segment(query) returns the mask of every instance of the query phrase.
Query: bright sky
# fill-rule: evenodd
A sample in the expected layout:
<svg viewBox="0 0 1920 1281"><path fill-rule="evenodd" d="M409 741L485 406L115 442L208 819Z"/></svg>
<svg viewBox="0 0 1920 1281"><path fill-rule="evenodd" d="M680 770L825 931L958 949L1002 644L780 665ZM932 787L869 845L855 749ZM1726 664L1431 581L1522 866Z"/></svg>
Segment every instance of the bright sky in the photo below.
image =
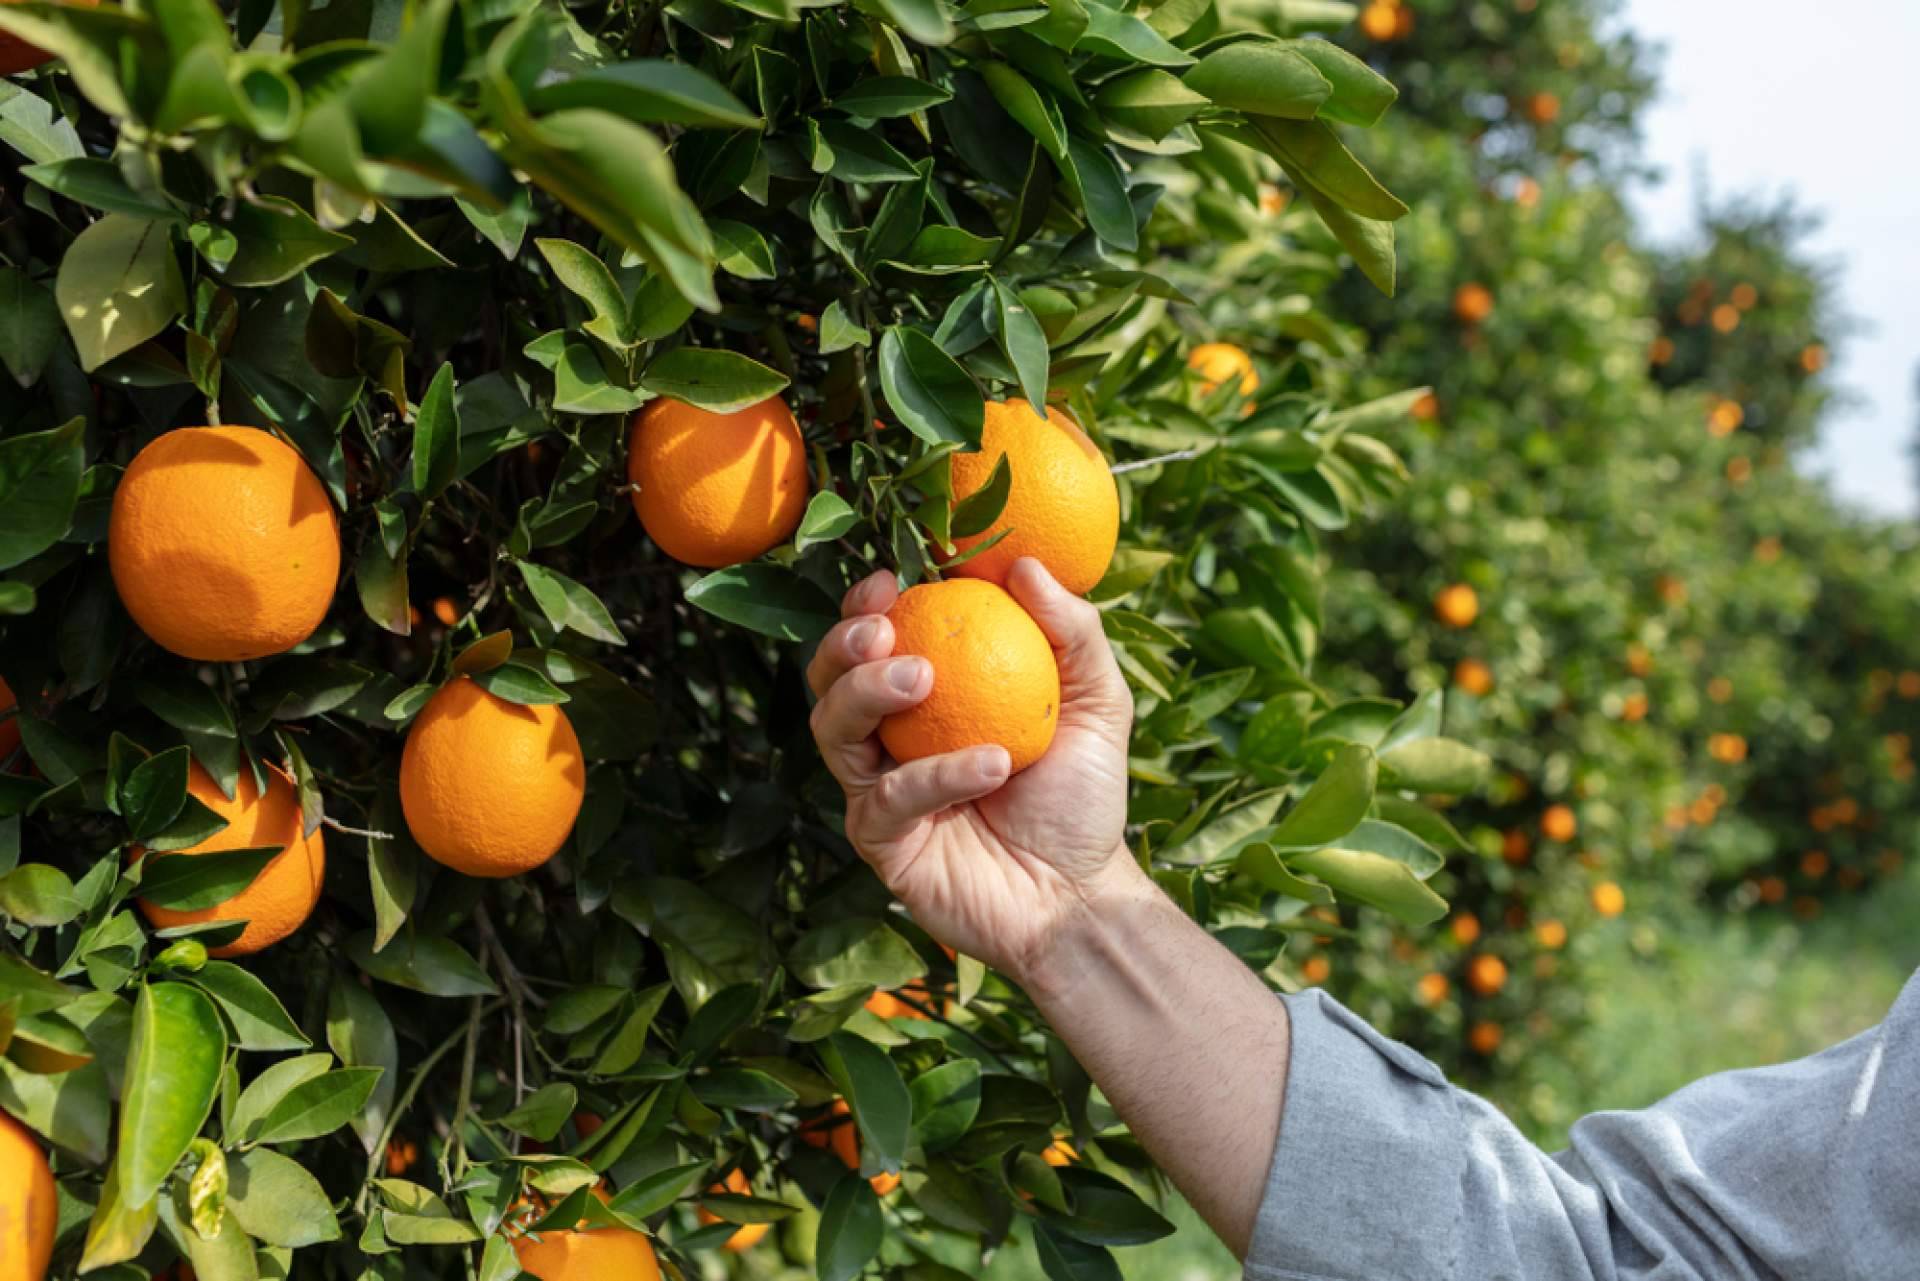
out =
<svg viewBox="0 0 1920 1281"><path fill-rule="evenodd" d="M1906 451L1920 424L1920 173L1915 173L1913 128L1920 119L1920 80L1911 61L1920 45L1920 4L1912 0L1860 0L1828 10L1796 0L1626 0L1624 17L1635 30L1666 47L1660 99L1645 120L1646 158L1667 174L1662 186L1641 192L1636 202L1651 233L1665 241L1684 237L1692 222L1702 174L1714 195L1794 192L1802 208L1824 215L1825 223L1811 243L1815 255L1838 264L1841 308L1861 325L1839 344L1833 373L1857 402L1833 412L1814 460L1846 498L1884 515L1915 514L1915 471Z"/></svg>

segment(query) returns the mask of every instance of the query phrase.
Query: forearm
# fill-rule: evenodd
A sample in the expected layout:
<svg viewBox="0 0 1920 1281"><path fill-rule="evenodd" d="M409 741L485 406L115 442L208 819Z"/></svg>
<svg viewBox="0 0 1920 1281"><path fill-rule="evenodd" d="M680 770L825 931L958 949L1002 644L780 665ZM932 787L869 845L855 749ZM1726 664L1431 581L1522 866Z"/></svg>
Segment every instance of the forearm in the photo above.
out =
<svg viewBox="0 0 1920 1281"><path fill-rule="evenodd" d="M1289 1029L1284 1006L1238 958L1210 937L1123 855L1107 885L1061 926L1047 947L1020 977L1041 1011L1165 1172L1235 1254L1245 1257L1278 1133L1288 1063Z"/></svg>

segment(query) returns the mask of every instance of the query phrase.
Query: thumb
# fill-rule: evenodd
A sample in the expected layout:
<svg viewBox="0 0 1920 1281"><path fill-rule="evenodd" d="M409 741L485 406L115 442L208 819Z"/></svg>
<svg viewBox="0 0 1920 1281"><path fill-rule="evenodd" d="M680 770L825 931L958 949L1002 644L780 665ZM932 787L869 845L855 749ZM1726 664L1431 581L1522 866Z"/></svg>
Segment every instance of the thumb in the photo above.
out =
<svg viewBox="0 0 1920 1281"><path fill-rule="evenodd" d="M1076 712L1123 730L1132 717L1132 697L1105 636L1099 611L1090 602L1065 590L1038 559L1026 557L1015 562L1007 576L1007 589L1035 620L1055 650L1062 683L1063 716Z"/></svg>

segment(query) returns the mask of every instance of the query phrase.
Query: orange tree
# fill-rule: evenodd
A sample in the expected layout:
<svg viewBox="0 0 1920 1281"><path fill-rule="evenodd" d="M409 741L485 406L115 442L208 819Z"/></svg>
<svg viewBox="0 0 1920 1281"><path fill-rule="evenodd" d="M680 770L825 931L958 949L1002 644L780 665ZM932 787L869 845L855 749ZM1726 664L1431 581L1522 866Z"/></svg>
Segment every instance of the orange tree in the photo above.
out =
<svg viewBox="0 0 1920 1281"><path fill-rule="evenodd" d="M1356 521L1405 474L1372 428L1398 419L1411 395L1352 406L1353 358L1306 342L1345 260L1390 288L1398 204L1339 140L1384 113L1394 90L1360 62L1290 28L1230 29L1212 5L861 3L307 5L159 0L126 6L5 5L0 29L29 49L0 88L0 701L0 1109L20 1167L58 1175L58 1216L30 1207L29 1271L148 1277L184 1260L200 1278L696 1274L752 1246L834 1280L965 1276L1005 1241L1032 1242L1051 1276L1114 1276L1108 1249L1164 1234L1146 1158L1015 987L918 931L854 857L808 735L801 665L848 582L877 565L917 582L989 552L1034 494L1020 461L975 461L992 398L1053 404L1110 459L1118 548L1092 588L1137 695L1131 837L1172 895L1276 983L1288 939L1352 924L1360 907L1418 924L1445 912L1427 883L1458 839L1417 797L1473 787L1485 759L1439 734L1440 702L1353 701L1313 675L1323 617L1318 533ZM1211 324L1175 284L1226 188L1251 210L1283 173L1314 213L1289 215L1298 349L1254 381L1215 386L1185 365Z"/></svg>

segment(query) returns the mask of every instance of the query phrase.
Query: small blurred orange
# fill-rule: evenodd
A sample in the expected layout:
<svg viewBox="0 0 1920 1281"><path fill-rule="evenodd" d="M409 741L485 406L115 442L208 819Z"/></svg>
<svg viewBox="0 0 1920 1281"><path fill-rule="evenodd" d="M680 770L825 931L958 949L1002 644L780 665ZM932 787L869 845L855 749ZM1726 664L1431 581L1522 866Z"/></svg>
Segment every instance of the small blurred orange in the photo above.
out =
<svg viewBox="0 0 1920 1281"><path fill-rule="evenodd" d="M1635 643L1629 645L1626 654L1626 664L1630 673L1637 677L1646 677L1652 669L1652 656L1644 646Z"/></svg>
<svg viewBox="0 0 1920 1281"><path fill-rule="evenodd" d="M1729 399L1720 399L1713 406L1708 415L1708 423L1710 434L1716 437L1724 437L1730 435L1744 424L1744 409L1739 402Z"/></svg>
<svg viewBox="0 0 1920 1281"><path fill-rule="evenodd" d="M1622 719L1629 722L1638 722L1644 720L1649 711L1649 700L1644 693L1635 691L1625 698L1622 705Z"/></svg>
<svg viewBox="0 0 1920 1281"><path fill-rule="evenodd" d="M1488 997L1495 995L1503 988L1508 978L1508 968L1500 958L1483 952L1474 956L1467 966L1465 981L1468 987L1478 995Z"/></svg>
<svg viewBox="0 0 1920 1281"><path fill-rule="evenodd" d="M1516 866L1525 863L1530 856L1532 848L1528 835L1522 829L1514 828L1506 831L1502 838L1502 858L1508 863Z"/></svg>
<svg viewBox="0 0 1920 1281"><path fill-rule="evenodd" d="M1449 925L1450 932L1455 941L1463 946L1471 946L1481 936L1481 926L1477 917L1469 912L1463 912L1453 917Z"/></svg>
<svg viewBox="0 0 1920 1281"><path fill-rule="evenodd" d="M1578 832L1577 818L1571 807L1563 804L1555 804L1544 811L1541 821L1541 832L1547 839L1561 843L1573 841Z"/></svg>
<svg viewBox="0 0 1920 1281"><path fill-rule="evenodd" d="M1715 703L1724 704L1732 698L1734 690L1732 681L1725 677L1714 677L1707 685L1707 697Z"/></svg>
<svg viewBox="0 0 1920 1281"><path fill-rule="evenodd" d="M766 1236L772 1226L767 1223L742 1224L725 1242L723 1248L731 1252L741 1252L754 1246ZM744 1172L736 1167L723 1181L707 1188L709 1195L752 1195L752 1188ZM725 1221L718 1215L704 1208L697 1210L697 1221L703 1225L717 1224Z"/></svg>
<svg viewBox="0 0 1920 1281"><path fill-rule="evenodd" d="M1817 342L1804 347L1799 356L1799 363L1803 371L1810 375L1819 373L1826 367L1828 357L1825 347Z"/></svg>
<svg viewBox="0 0 1920 1281"><path fill-rule="evenodd" d="M1816 850L1805 851L1800 861L1800 869L1803 876L1815 880L1823 878L1830 868L1830 857L1824 850Z"/></svg>
<svg viewBox="0 0 1920 1281"><path fill-rule="evenodd" d="M460 613L453 600L446 596L440 596L433 601L431 607L433 615L441 624L451 627L459 621Z"/></svg>
<svg viewBox="0 0 1920 1281"><path fill-rule="evenodd" d="M1568 938L1567 928L1562 922L1550 919L1539 923L1534 930L1536 940L1541 946L1549 950L1557 950L1564 946Z"/></svg>
<svg viewBox="0 0 1920 1281"><path fill-rule="evenodd" d="M1711 324L1716 331L1724 334L1732 332L1740 323L1742 313L1731 303L1722 303L1715 307L1711 314Z"/></svg>
<svg viewBox="0 0 1920 1281"><path fill-rule="evenodd" d="M1438 417L1439 411L1439 402L1435 394L1430 390L1423 393L1411 404L1410 413L1413 418L1420 421L1430 421Z"/></svg>
<svg viewBox="0 0 1920 1281"><path fill-rule="evenodd" d="M1673 359L1675 352L1675 345L1670 337L1663 335L1655 338L1649 349L1649 362L1656 366L1663 366L1667 364Z"/></svg>
<svg viewBox="0 0 1920 1281"><path fill-rule="evenodd" d="M1503 1040L1503 1030L1499 1024L1489 1021L1479 1021L1471 1027L1468 1038L1470 1049L1483 1056L1490 1056L1497 1052Z"/></svg>
<svg viewBox="0 0 1920 1281"><path fill-rule="evenodd" d="M1781 877L1769 875L1760 881L1760 897L1763 903L1778 904L1785 899L1787 891L1786 883Z"/></svg>
<svg viewBox="0 0 1920 1281"><path fill-rule="evenodd" d="M1419 1003L1430 1006L1435 1005L1446 999L1449 994L1451 986L1446 976L1438 972L1427 972L1416 983L1416 997Z"/></svg>
<svg viewBox="0 0 1920 1281"><path fill-rule="evenodd" d="M1733 305L1741 311L1751 311L1758 303L1758 292L1755 286L1747 282L1742 282L1735 285L1729 296Z"/></svg>
<svg viewBox="0 0 1920 1281"><path fill-rule="evenodd" d="M1590 894L1590 899L1593 907L1600 916L1610 918L1618 916L1625 910L1626 902L1624 892L1616 882L1604 881L1594 886Z"/></svg>
<svg viewBox="0 0 1920 1281"><path fill-rule="evenodd" d="M1331 974L1331 961L1323 954L1315 954L1307 959L1302 966L1301 971L1303 977L1309 984L1318 985L1325 983Z"/></svg>
<svg viewBox="0 0 1920 1281"><path fill-rule="evenodd" d="M1452 679L1455 686L1474 697L1483 697L1493 689L1495 683L1492 671L1484 662L1475 658L1464 658L1455 666Z"/></svg>

